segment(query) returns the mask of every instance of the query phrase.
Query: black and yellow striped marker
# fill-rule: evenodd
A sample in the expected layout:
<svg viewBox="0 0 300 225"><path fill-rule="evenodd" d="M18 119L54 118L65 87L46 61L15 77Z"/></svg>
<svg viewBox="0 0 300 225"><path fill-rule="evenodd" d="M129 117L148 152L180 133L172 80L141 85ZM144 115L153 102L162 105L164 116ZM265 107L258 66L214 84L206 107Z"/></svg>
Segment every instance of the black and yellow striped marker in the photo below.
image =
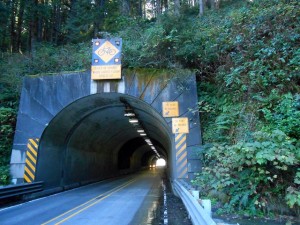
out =
<svg viewBox="0 0 300 225"><path fill-rule="evenodd" d="M187 149L186 142L186 134L182 133L178 133L180 134L175 134L175 138L176 156L176 164L177 178L188 178L187 158L187 152L186 147Z"/></svg>
<svg viewBox="0 0 300 225"><path fill-rule="evenodd" d="M35 138L37 139L28 139L27 149L26 154L25 166L24 173L24 182L29 183L33 182L35 179L36 165L37 161L38 149L39 139Z"/></svg>

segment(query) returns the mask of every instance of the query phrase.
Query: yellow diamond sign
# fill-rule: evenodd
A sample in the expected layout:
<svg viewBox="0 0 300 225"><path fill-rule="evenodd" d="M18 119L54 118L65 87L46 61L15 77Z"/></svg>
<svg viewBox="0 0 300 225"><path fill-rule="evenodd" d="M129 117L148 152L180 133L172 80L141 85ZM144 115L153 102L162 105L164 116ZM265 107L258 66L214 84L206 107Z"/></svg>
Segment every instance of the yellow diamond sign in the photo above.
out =
<svg viewBox="0 0 300 225"><path fill-rule="evenodd" d="M105 41L95 52L95 54L99 56L105 63L108 63L115 55L119 53L119 50L112 44L108 41Z"/></svg>

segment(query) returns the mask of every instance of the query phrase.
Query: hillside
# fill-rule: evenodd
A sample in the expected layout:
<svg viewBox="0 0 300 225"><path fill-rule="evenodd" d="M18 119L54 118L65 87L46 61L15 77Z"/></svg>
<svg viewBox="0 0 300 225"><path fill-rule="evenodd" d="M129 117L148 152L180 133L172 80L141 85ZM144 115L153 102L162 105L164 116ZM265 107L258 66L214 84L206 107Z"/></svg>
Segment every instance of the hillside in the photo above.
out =
<svg viewBox="0 0 300 225"><path fill-rule="evenodd" d="M201 116L204 147L200 154L204 161L204 168L193 184L220 205L219 213L229 213L237 210L250 215L266 215L270 216L278 214L299 215L300 208L300 172L299 168L300 152L300 33L300 9L298 1L282 1L278 0L252 1L222 1L218 10L205 8L204 15L198 16L198 7L182 5L180 15L167 11L154 18L149 19L127 16L107 18L103 26L106 32L99 33L101 37L118 36L123 38L123 68L189 68L197 73L199 98L198 107L192 110ZM46 40L35 43L34 50L23 49L22 53L10 53L6 50L2 50L0 65L2 73L0 79L0 181L3 185L9 182L8 166L18 104L18 100L22 77L31 74L50 73L90 69L91 47L90 42L91 34L87 33L76 40L66 36L61 43L54 43Z"/></svg>

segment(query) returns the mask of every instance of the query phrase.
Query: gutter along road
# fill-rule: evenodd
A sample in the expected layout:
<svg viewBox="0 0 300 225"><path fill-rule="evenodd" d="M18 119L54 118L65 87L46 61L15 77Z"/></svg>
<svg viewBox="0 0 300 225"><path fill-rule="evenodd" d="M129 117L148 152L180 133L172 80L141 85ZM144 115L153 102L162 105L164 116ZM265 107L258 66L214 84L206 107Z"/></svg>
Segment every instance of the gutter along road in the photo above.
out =
<svg viewBox="0 0 300 225"><path fill-rule="evenodd" d="M58 224L87 225L93 224L94 225L129 225L151 224L152 218L152 213L158 205L158 200L160 195L161 185L161 178L163 174L163 169L153 169L132 175L99 182L50 196L42 198L0 210L0 225L33 225L37 224L48 225Z"/></svg>

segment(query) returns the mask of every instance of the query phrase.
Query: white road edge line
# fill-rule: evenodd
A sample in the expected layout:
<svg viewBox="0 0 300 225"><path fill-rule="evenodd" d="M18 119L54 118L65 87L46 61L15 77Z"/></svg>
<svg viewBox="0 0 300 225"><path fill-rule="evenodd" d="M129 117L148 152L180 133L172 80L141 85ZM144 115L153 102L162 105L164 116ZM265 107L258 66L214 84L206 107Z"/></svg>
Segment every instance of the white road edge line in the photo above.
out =
<svg viewBox="0 0 300 225"><path fill-rule="evenodd" d="M6 208L0 209L0 212L14 208L19 207L23 205L28 204L33 202L42 200L50 197L59 195L65 193L66 193L77 190L81 188L83 188L93 185L103 182L116 179L117 178L109 178L111 179L103 180L97 182L82 186L68 190L60 192L43 197L42 197L21 203L16 205L10 206Z"/></svg>
<svg viewBox="0 0 300 225"><path fill-rule="evenodd" d="M167 203L167 199L166 190L166 186L162 180L163 193L164 199L164 225L168 225L168 218Z"/></svg>

